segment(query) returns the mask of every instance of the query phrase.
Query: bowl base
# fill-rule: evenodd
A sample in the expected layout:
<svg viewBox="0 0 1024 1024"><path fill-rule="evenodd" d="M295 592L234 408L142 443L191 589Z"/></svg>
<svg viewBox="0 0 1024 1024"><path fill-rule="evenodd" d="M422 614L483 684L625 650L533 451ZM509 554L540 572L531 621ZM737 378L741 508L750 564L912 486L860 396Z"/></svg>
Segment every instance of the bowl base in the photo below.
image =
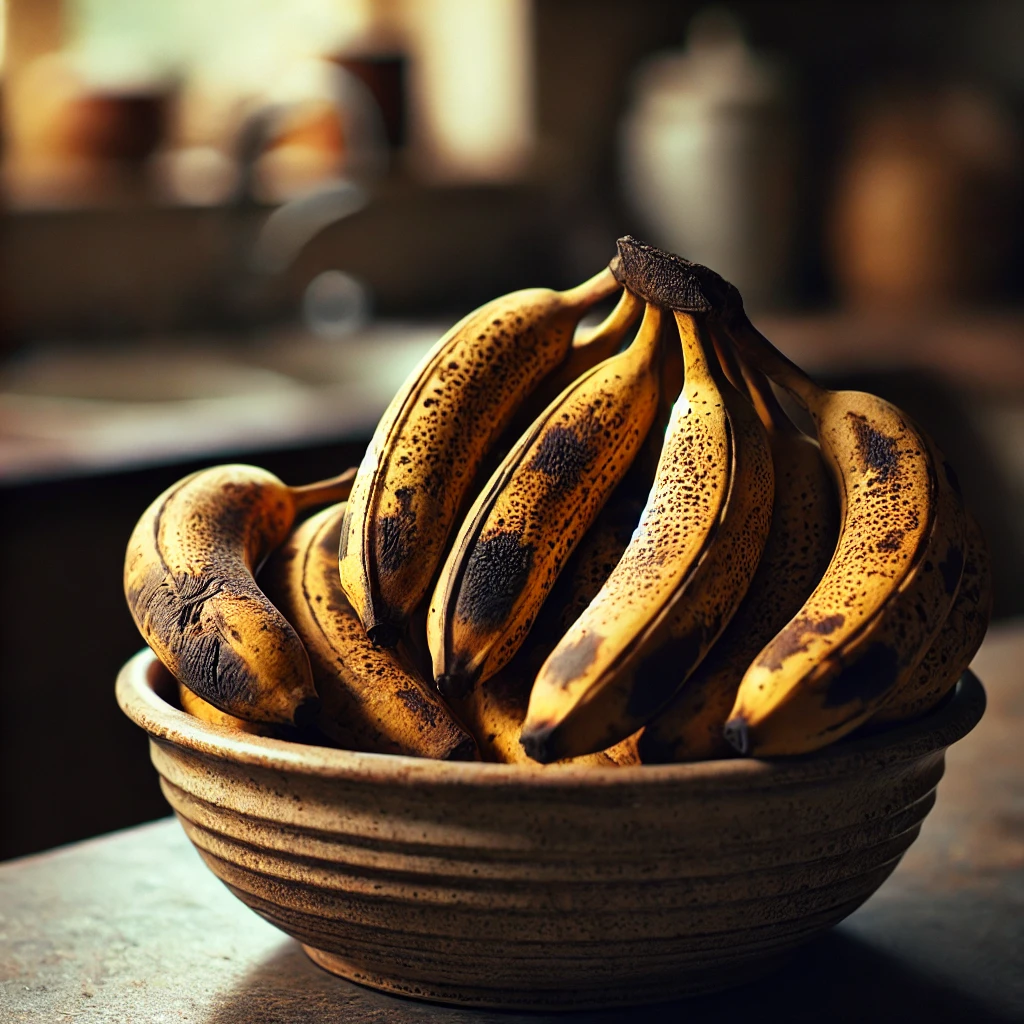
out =
<svg viewBox="0 0 1024 1024"><path fill-rule="evenodd" d="M587 1010L645 1005L722 991L759 980L778 969L790 958L796 947L783 952L722 966L687 971L682 970L654 985L647 981L608 987L539 990L509 989L446 984L379 974L338 954L303 944L302 949L315 964L333 974L358 984L393 995L429 1002L485 1009L534 1011L547 1010Z"/></svg>

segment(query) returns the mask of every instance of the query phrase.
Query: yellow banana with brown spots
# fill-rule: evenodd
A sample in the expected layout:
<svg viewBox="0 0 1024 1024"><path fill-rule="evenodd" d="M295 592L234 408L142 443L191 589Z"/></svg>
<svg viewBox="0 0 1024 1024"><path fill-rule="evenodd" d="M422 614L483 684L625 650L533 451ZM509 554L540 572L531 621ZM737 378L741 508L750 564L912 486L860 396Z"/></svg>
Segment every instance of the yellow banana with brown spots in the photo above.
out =
<svg viewBox="0 0 1024 1024"><path fill-rule="evenodd" d="M647 300L669 304L682 298L708 308L746 360L790 392L812 417L822 451L839 491L840 527L837 548L819 584L792 620L771 640L744 675L725 734L739 752L754 755L797 754L820 748L858 727L913 673L948 615L962 575L966 525L965 512L955 474L929 438L899 409L880 397L853 391L832 391L819 387L759 333L746 316L738 290L711 270L628 239L620 240L616 274L628 288Z"/></svg>
<svg viewBox="0 0 1024 1024"><path fill-rule="evenodd" d="M958 592L945 622L912 676L902 685L896 688L868 721L869 727L903 721L919 717L934 708L957 682L976 654L985 636L991 615L992 597L991 566L985 538L977 521L968 513L967 540L963 574Z"/></svg>
<svg viewBox="0 0 1024 1024"><path fill-rule="evenodd" d="M546 376L516 412L510 423L478 466L475 480L481 485L489 479L505 457L550 404L584 373L617 353L629 330L639 318L646 304L624 288L614 308L597 326L577 329L570 351L560 364Z"/></svg>
<svg viewBox="0 0 1024 1024"><path fill-rule="evenodd" d="M514 659L510 665L478 686L465 698L454 702L455 710L477 739L484 760L501 763L540 766L525 753L520 741L521 727L527 712L532 676L518 673ZM590 767L611 767L641 764L635 742L628 738L602 751L560 760L554 764Z"/></svg>
<svg viewBox="0 0 1024 1024"><path fill-rule="evenodd" d="M165 490L142 515L129 539L124 568L124 589L130 612L144 639L167 669L193 693L227 714L252 721L290 723L311 717L317 701L306 653L294 630L261 591L253 578L254 569L287 536L298 512L313 505L336 501L347 496L355 472L351 470L336 479L303 487L287 487L276 476L258 467L226 464L194 473Z"/></svg>
<svg viewBox="0 0 1024 1024"><path fill-rule="evenodd" d="M359 469L349 501L339 551L341 584L373 642L389 646L398 641L414 608L428 592L458 516L483 459L529 395L569 354L576 325L591 306L618 290L616 279L607 269L580 286L564 292L540 288L519 291L487 303L455 325L421 361L391 403L379 423Z"/></svg>
<svg viewBox="0 0 1024 1024"><path fill-rule="evenodd" d="M897 407L876 396L850 391L828 391L818 387L785 360L763 356L761 365L805 406L814 421L822 449L838 486L841 510L839 539L831 562L807 602L752 663L741 684L725 735L739 751L755 755L804 753L828 744L862 724L889 694L911 676L949 613L962 575L965 544L965 511L955 475L931 441ZM761 350L751 339L743 349L753 361Z"/></svg>
<svg viewBox="0 0 1024 1024"><path fill-rule="evenodd" d="M643 468L634 463L573 553L542 608L528 642L505 668L476 687L464 698L454 703L457 713L475 735L485 760L536 765L526 754L520 742L521 728L526 715L532 682L540 666L566 630L596 595L626 548L642 512L651 477L643 475ZM605 750L556 763L605 767L640 763L635 742L630 738Z"/></svg>
<svg viewBox="0 0 1024 1024"><path fill-rule="evenodd" d="M701 760L734 756L736 752L724 737L723 728L732 711L740 681L751 662L802 606L822 575L835 548L838 526L838 509L835 490L817 443L794 426L779 404L765 378L747 368L730 365L727 344L719 352L730 379L745 385L768 435L774 469L775 488L771 526L765 548L745 598L712 649L666 709L644 728L639 737L639 754L644 763Z"/></svg>
<svg viewBox="0 0 1024 1024"><path fill-rule="evenodd" d="M737 608L753 576L768 533L773 491L772 465L765 431L751 405L725 378L712 352L699 306L695 315L679 310L674 312L685 363L685 382L667 428L653 488L635 534L601 590L548 657L535 680L522 736L523 745L532 758L546 762L603 749L633 733L662 709L702 659Z"/></svg>
<svg viewBox="0 0 1024 1024"><path fill-rule="evenodd" d="M249 721L225 713L194 694L182 684L178 683L179 701L183 710L194 717L213 725L234 729L253 735L272 736L275 728L267 723Z"/></svg>
<svg viewBox="0 0 1024 1024"><path fill-rule="evenodd" d="M401 645L395 651L373 646L341 588L336 559L345 506L335 504L302 523L268 561L259 578L267 593L294 627L307 650L321 706L315 726L330 739L346 749L452 760L473 760L477 754L472 736L457 722L431 686L421 678Z"/></svg>
<svg viewBox="0 0 1024 1024"><path fill-rule="evenodd" d="M513 441L519 438L533 422L564 390L575 382L581 375L617 353L629 330L641 316L647 304L624 288L615 306L605 319L593 327L578 329L568 353L561 363L545 377L524 405L522 412L517 414L510 429L521 428L515 431Z"/></svg>
<svg viewBox="0 0 1024 1024"><path fill-rule="evenodd" d="M572 551L631 464L651 427L658 405L661 311L648 306L636 337L629 348L583 374L549 405L504 459L473 504L448 555L429 606L426 628L436 684L447 697L463 696L478 681L488 678L509 662L528 633L540 608Z"/></svg>

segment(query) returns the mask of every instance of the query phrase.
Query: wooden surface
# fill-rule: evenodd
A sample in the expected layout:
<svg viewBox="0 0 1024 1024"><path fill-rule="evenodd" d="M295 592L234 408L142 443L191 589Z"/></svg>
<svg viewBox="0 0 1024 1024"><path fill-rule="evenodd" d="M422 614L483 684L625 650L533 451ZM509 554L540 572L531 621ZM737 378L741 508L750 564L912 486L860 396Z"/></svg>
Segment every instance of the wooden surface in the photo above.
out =
<svg viewBox="0 0 1024 1024"><path fill-rule="evenodd" d="M311 965L296 944L244 908L205 868L174 821L164 821L0 866L0 1020L7 1022L188 1022L192 1024L305 1024L311 1022L426 1024L523 1024L528 1021L722 1021L736 1019L815 1021L1019 1022L1024 1019L1024 741L1024 620L994 628L973 665L989 692L989 711L973 733L950 750L936 808L895 874L867 904L832 933L806 947L770 980L728 994L632 1013L537 1016L456 1010L388 997L334 978Z"/></svg>

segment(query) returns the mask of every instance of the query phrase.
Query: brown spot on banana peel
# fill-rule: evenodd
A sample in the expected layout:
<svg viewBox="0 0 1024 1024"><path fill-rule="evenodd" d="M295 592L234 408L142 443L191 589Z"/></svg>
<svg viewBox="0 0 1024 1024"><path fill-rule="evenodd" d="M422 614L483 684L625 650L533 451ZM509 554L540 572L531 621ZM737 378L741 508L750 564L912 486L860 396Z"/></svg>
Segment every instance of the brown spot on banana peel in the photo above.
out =
<svg viewBox="0 0 1024 1024"><path fill-rule="evenodd" d="M404 487L396 490L395 495L399 503L399 511L394 515L379 517L376 524L375 537L377 559L380 572L385 576L398 572L415 553L416 545L416 515L413 505L415 487Z"/></svg>
<svg viewBox="0 0 1024 1024"><path fill-rule="evenodd" d="M847 415L852 425L858 451L865 467L874 471L876 483L885 484L898 469L900 454L899 441L882 433L871 425L865 416L850 411Z"/></svg>
<svg viewBox="0 0 1024 1024"><path fill-rule="evenodd" d="M814 620L804 615L799 616L790 623L785 628L759 658L757 663L773 671L778 671L791 656L807 650L808 640L811 636L829 636L845 624L845 616L837 613L818 620Z"/></svg>
<svg viewBox="0 0 1024 1024"><path fill-rule="evenodd" d="M575 327L588 308L620 287L606 269L584 284L565 292L529 288L494 300L465 317L441 339L403 386L380 421L353 488L351 516L340 548L342 584L368 631L381 624L383 633L400 631L429 588L478 468L522 403L569 352ZM403 521L384 526L389 535L379 541L374 535L379 523L397 515ZM378 546L392 555L391 572L377 562ZM411 515L415 515L415 546L403 534ZM402 513L398 491L409 488L410 507Z"/></svg>
<svg viewBox="0 0 1024 1024"><path fill-rule="evenodd" d="M219 466L193 474L165 491L141 517L129 542L125 566L125 596L140 632L170 671L195 694L228 714L252 720L286 722L310 717L316 700L305 651L291 627L254 582L251 568L285 536L299 502L310 502L338 481L293 490L257 466Z"/></svg>
<svg viewBox="0 0 1024 1024"><path fill-rule="evenodd" d="M529 468L545 474L550 480L552 490L556 492L568 491L577 486L583 473L596 456L596 450L591 440L569 427L554 425L542 435L538 449L529 464Z"/></svg>
<svg viewBox="0 0 1024 1024"><path fill-rule="evenodd" d="M552 657L547 666L553 681L563 688L567 687L575 680L584 675L591 665L603 640L602 635L595 633L587 633L574 643L565 647Z"/></svg>
<svg viewBox="0 0 1024 1024"><path fill-rule="evenodd" d="M879 540L875 544L876 549L881 551L894 552L900 550L907 532L899 528L895 528L890 530Z"/></svg>
<svg viewBox="0 0 1024 1024"><path fill-rule="evenodd" d="M396 697L410 710L421 715L432 728L437 726L437 705L427 701L422 692L415 687L409 687L396 691Z"/></svg>
<svg viewBox="0 0 1024 1024"><path fill-rule="evenodd" d="M336 744L352 749L454 760L475 759L476 751L472 737L458 724L416 670L401 643L392 651L373 647L341 589L337 571L337 552L344 511L339 506L325 510L302 524L266 564L260 579L295 627L308 650L314 678L324 702L317 724L318 729Z"/></svg>
<svg viewBox="0 0 1024 1024"><path fill-rule="evenodd" d="M507 530L477 542L467 560L463 575L456 612L459 616L484 628L493 628L505 620L528 579L536 548L532 544L523 545L520 535Z"/></svg>
<svg viewBox="0 0 1024 1024"><path fill-rule="evenodd" d="M227 708L241 708L254 704L256 694L248 665L237 654L224 652L224 638L218 632L207 629L203 622L203 612L209 599L224 590L225 580L168 574L158 565L154 565L128 587L126 597L143 637L180 681L204 700L228 714Z"/></svg>

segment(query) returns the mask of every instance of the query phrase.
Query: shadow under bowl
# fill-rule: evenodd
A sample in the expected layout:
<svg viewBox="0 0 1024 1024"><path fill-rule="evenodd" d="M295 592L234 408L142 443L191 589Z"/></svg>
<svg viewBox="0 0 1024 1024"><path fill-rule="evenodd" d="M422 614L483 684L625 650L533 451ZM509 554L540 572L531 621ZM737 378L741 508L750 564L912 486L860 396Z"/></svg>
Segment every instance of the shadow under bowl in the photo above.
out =
<svg viewBox="0 0 1024 1024"><path fill-rule="evenodd" d="M507 1009L577 1009L648 1003L737 986L769 971L797 946L848 916L883 883L918 833L943 772L945 748L968 733L984 713L985 693L974 675L966 672L949 700L917 722L805 756L776 761L740 760L611 768L549 767L449 762L336 750L247 735L200 721L175 707L174 681L147 648L124 665L116 686L120 707L147 732L163 792L207 865L247 906L300 942L311 959L334 974L389 992L439 1002Z"/></svg>

